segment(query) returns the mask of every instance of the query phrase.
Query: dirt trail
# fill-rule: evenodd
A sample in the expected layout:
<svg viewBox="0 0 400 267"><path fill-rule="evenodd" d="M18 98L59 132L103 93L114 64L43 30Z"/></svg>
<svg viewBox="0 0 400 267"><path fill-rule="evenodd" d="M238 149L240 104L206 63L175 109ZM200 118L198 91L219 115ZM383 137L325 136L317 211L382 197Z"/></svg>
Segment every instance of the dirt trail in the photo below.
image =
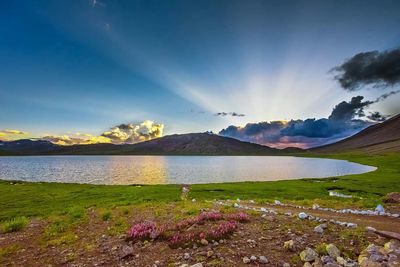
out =
<svg viewBox="0 0 400 267"><path fill-rule="evenodd" d="M383 216L366 215L362 215L347 213L338 213L334 212L300 208L285 206L274 205L270 205L266 204L264 207L275 210L281 212L291 212L295 214L300 212L304 212L321 218L330 220L331 219L339 221L356 223L357 225L365 227L370 226L375 228L379 230L396 232L400 232L400 219ZM261 207L260 205L256 207Z"/></svg>

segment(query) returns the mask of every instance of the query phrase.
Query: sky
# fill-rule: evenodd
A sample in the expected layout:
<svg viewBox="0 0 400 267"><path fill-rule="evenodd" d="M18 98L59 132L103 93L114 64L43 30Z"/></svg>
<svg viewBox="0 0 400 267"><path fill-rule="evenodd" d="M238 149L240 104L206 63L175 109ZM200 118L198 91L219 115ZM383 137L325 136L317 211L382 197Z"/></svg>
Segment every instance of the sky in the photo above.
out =
<svg viewBox="0 0 400 267"><path fill-rule="evenodd" d="M60 144L107 142L118 143L135 143L168 134L210 131L243 140L278 147L294 146L307 147L335 141L400 112L400 99L398 78L376 77L369 72L358 73L355 86L343 82L360 64L354 56L360 53L379 51L372 60L397 65L397 50L400 45L400 1L298 1L249 1L226 0L213 1L131 0L23 1L1 1L0 11L0 139L41 138ZM344 101L337 111L350 107L339 126L333 112L334 108ZM379 96L391 94L378 101ZM374 121L373 112L379 112Z"/></svg>

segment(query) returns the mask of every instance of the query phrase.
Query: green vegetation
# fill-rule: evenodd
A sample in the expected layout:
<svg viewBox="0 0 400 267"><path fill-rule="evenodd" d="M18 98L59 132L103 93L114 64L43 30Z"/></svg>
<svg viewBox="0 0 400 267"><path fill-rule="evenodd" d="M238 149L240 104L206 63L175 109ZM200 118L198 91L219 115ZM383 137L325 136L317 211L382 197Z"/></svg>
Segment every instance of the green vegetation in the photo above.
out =
<svg viewBox="0 0 400 267"><path fill-rule="evenodd" d="M335 154L337 155L312 155L306 154L302 156L324 157L328 158L343 159L359 163L378 167L377 171L355 175L350 175L325 179L311 179L291 180L271 182L256 182L213 184L194 185L191 189L190 197L198 199L234 199L239 198L243 199L266 200L271 200L276 199L288 201L295 201L309 204L317 202L321 205L335 205L372 207L381 201L382 197L389 192L400 191L400 154L381 155ZM332 190L352 195L356 197L349 199L335 198L329 197L328 192Z"/></svg>
<svg viewBox="0 0 400 267"><path fill-rule="evenodd" d="M400 191L400 154L396 154L378 155L340 154L332 155L315 155L305 154L300 156L310 156L344 159L368 165L377 166L378 170L373 172L357 175L352 175L322 179L309 179L267 182L253 182L192 185L189 197L199 200L228 199L252 199L262 201L270 201L274 199L295 202L300 202L308 206L316 202L321 205L334 206L355 206L372 207L378 203L387 192ZM90 185L82 184L40 183L0 181L0 202L2 206L0 213L0 221L9 220L22 215L29 217L67 216L73 220L82 220L85 216L85 210L90 207L109 209L119 206L148 203L152 208L157 209L159 203L180 202L181 190L180 185L118 186ZM330 189L336 191L356 196L351 199L344 199L327 196ZM195 207L183 208L183 216L195 214L199 210ZM103 213L102 219L112 220L112 215ZM121 213L126 215L130 212L127 208L122 208ZM160 212L165 209L161 207Z"/></svg>
<svg viewBox="0 0 400 267"><path fill-rule="evenodd" d="M19 231L26 227L29 221L26 217L17 217L10 220L4 222L2 226L2 231L5 233L7 233Z"/></svg>

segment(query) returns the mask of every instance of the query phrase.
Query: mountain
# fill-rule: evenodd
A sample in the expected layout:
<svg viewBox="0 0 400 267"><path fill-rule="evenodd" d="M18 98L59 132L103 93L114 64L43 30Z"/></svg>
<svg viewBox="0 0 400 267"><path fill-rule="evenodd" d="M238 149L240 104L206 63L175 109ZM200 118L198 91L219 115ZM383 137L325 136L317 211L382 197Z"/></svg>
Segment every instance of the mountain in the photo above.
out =
<svg viewBox="0 0 400 267"><path fill-rule="evenodd" d="M47 152L58 149L61 147L48 141L40 140L20 139L22 140L10 141L0 141L0 150L4 151L4 153L19 154L39 154L45 152Z"/></svg>
<svg viewBox="0 0 400 267"><path fill-rule="evenodd" d="M63 147L59 150L49 152L52 154L110 154L133 155L267 155L280 153L280 150L252 143L244 142L231 138L205 133L191 133L189 134L177 134L166 136L148 141L129 145L117 145L107 144L85 145Z"/></svg>
<svg viewBox="0 0 400 267"><path fill-rule="evenodd" d="M125 144L121 145L109 144L78 145L68 146L59 146L47 141L20 140L0 143L0 149L20 155L273 155L287 153L291 151L284 151L252 143L240 141L232 138L206 133L192 133L188 134L178 134L166 136L148 141L134 144Z"/></svg>
<svg viewBox="0 0 400 267"><path fill-rule="evenodd" d="M312 152L331 153L353 151L362 152L372 154L378 154L394 152L400 152L400 114L399 114L381 123L375 124L350 137L335 143L311 149Z"/></svg>

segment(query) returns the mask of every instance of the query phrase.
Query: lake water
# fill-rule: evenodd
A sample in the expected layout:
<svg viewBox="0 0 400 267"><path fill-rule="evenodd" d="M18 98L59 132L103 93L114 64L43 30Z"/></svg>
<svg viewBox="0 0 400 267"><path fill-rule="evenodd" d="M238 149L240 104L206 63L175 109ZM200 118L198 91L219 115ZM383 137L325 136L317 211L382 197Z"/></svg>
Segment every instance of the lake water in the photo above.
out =
<svg viewBox="0 0 400 267"><path fill-rule="evenodd" d="M7 157L2 156L0 160L0 179L7 180L39 181L52 182L102 184L184 184L250 181L269 181L306 178L320 178L362 173L372 171L377 168L341 160L277 156L29 156Z"/></svg>

